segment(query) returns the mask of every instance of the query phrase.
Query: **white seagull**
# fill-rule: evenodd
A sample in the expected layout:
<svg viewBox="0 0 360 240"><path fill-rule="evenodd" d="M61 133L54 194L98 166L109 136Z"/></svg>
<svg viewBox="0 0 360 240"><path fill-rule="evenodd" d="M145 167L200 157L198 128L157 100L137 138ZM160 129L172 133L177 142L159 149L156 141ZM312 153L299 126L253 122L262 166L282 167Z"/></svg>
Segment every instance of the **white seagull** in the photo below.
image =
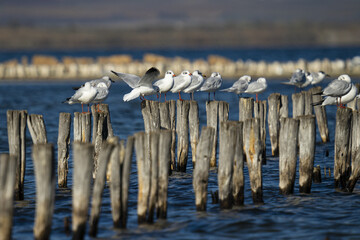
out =
<svg viewBox="0 0 360 240"><path fill-rule="evenodd" d="M157 81L152 85L156 86L158 89L159 94L160 92L160 97L159 102L161 99L161 93L164 93L165 95L165 103L166 101L166 93L173 87L175 74L170 70L168 70L165 74L164 78Z"/></svg>
<svg viewBox="0 0 360 240"><path fill-rule="evenodd" d="M194 92L198 90L202 85L204 81L204 75L198 70L197 70L192 73L192 79L190 84L187 88L183 90L184 93L188 93L192 95L192 100L194 100Z"/></svg>
<svg viewBox="0 0 360 240"><path fill-rule="evenodd" d="M92 103L97 104L97 109L98 113L100 111L99 108L100 103L101 103L107 98L109 93L109 89L108 85L104 82L98 82L96 86L94 87L97 89L98 93L95 98L92 102Z"/></svg>
<svg viewBox="0 0 360 240"><path fill-rule="evenodd" d="M312 75L313 79L311 83L313 85L320 83L322 81L324 81L322 80L326 78L324 77L330 77L330 75L326 74L322 71L318 71L320 72L311 72L310 74Z"/></svg>
<svg viewBox="0 0 360 240"><path fill-rule="evenodd" d="M221 91L232 92L238 95L245 92L246 91L251 80L251 76L247 75L245 75L241 77L229 88L220 90Z"/></svg>
<svg viewBox="0 0 360 240"><path fill-rule="evenodd" d="M256 94L256 102L258 102L258 94L264 92L266 90L267 86L267 82L265 78L261 77L262 78L258 78L257 81L250 83L246 91L244 92L247 93L252 94Z"/></svg>
<svg viewBox="0 0 360 240"><path fill-rule="evenodd" d="M346 104L350 102L357 96L358 92L358 91L357 87L353 84L351 84L351 90L346 94L341 97L341 100L342 104ZM328 105L338 105L338 101L337 97L326 96L322 101L315 103L313 103L314 106L319 105L325 106Z"/></svg>
<svg viewBox="0 0 360 240"><path fill-rule="evenodd" d="M111 86L111 85L114 81L109 77L107 76L103 76L103 77L99 79L95 79L90 81L88 81L92 87L96 87L99 83L104 83L109 90ZM74 90L78 90L80 87L73 87ZM81 87L83 87L85 85L83 84Z"/></svg>
<svg viewBox="0 0 360 240"><path fill-rule="evenodd" d="M185 70L179 75L175 77L174 78L174 82L173 86L171 90L172 93L178 93L179 95L179 100L181 100L182 101L180 92L184 90L186 88L191 84L192 77L190 76L192 75L189 71Z"/></svg>
<svg viewBox="0 0 360 240"><path fill-rule="evenodd" d="M328 96L340 98L339 102L341 107L342 105L342 97L350 91L352 87L351 80L350 76L346 74L342 74L344 75L341 75L336 79L329 83L327 87L322 91L322 95L324 96Z"/></svg>
<svg viewBox="0 0 360 240"><path fill-rule="evenodd" d="M215 91L219 88L221 87L222 82L222 78L219 72L213 72L210 77L206 79L202 86L199 90L200 91L204 91L209 93L209 97L208 98L210 102L210 92L213 92L214 94L214 101L215 99Z"/></svg>
<svg viewBox="0 0 360 240"><path fill-rule="evenodd" d="M123 73L112 71L110 71L116 75L130 86L130 87L134 89L129 93L124 95L123 100L126 102L134 99L138 97L143 100L146 96L151 95L156 93L156 92L153 87L152 82L158 77L160 73L158 69L153 67L148 70L147 71L144 76L140 77L132 74Z"/></svg>
<svg viewBox="0 0 360 240"><path fill-rule="evenodd" d="M93 101L96 97L99 91L88 82L86 82L83 87L81 87L77 90L73 96L65 100L64 103L73 104L77 103L81 103L82 107L82 111L84 114L83 108L83 104L87 104L88 106L88 113L89 111L89 103Z"/></svg>

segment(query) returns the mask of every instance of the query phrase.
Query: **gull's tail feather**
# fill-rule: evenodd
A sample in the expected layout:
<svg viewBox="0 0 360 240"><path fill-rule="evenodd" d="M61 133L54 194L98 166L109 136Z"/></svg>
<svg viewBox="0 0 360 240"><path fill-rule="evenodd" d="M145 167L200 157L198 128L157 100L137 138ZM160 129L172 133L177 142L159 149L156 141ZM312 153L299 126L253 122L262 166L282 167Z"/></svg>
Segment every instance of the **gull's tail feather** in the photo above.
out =
<svg viewBox="0 0 360 240"><path fill-rule="evenodd" d="M123 101L127 102L137 98L138 97L140 97L140 93L138 90L137 92L135 88L134 90L129 93L124 95L123 100Z"/></svg>

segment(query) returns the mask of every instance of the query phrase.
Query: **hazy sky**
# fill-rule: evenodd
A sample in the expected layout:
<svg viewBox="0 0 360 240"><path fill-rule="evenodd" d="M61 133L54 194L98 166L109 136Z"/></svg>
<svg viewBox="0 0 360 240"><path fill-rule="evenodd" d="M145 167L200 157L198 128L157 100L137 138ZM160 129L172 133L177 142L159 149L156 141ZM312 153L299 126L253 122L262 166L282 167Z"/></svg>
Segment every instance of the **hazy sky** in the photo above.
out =
<svg viewBox="0 0 360 240"><path fill-rule="evenodd" d="M276 22L280 23L297 22L312 22L341 23L360 22L360 0L249 0L245 1L233 0L184 0L180 1L170 0L154 0L150 1L142 0L55 0L16 0L6 1L2 0L0 4L0 24L15 23L37 25L69 25L73 24L107 26L157 24L163 23L172 25L193 24L203 24L249 22Z"/></svg>

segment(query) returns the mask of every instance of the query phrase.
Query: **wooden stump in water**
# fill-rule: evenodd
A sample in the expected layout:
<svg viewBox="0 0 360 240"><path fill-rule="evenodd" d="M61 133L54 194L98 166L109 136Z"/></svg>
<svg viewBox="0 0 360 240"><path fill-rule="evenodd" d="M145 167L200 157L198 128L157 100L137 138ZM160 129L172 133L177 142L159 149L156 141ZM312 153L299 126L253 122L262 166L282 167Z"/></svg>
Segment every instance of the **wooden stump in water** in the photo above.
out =
<svg viewBox="0 0 360 240"><path fill-rule="evenodd" d="M49 239L50 237L53 213L55 197L55 184L54 161L54 149L52 144L43 143L33 144L32 157L34 165L36 181L36 210L34 230L34 239Z"/></svg>
<svg viewBox="0 0 360 240"><path fill-rule="evenodd" d="M60 113L59 118L58 139L57 143L58 149L58 184L59 188L66 188L67 186L68 165L69 153L70 136L71 120L71 114L69 113Z"/></svg>
<svg viewBox="0 0 360 240"><path fill-rule="evenodd" d="M244 122L248 119L253 118L254 100L253 98L240 98L239 101L239 121Z"/></svg>
<svg viewBox="0 0 360 240"><path fill-rule="evenodd" d="M171 147L171 151L170 170L172 170L172 171L176 169L176 155L175 151L176 145L176 101L174 100L170 100L169 103L170 122L172 132Z"/></svg>
<svg viewBox="0 0 360 240"><path fill-rule="evenodd" d="M314 166L315 144L315 136L316 132L315 127L315 115L307 115L305 116L300 116L299 119L300 120L299 125L299 183L300 193L310 193L311 191L312 178Z"/></svg>
<svg viewBox="0 0 360 240"><path fill-rule="evenodd" d="M14 189L16 177L17 156L3 153L0 156L0 229L1 239L11 239L12 228L13 222L13 213L14 193Z"/></svg>
<svg viewBox="0 0 360 240"><path fill-rule="evenodd" d="M217 143L217 139L218 123L219 105L219 101L207 101L206 104L206 110L207 122L207 126L211 127L215 129L215 134L213 135L212 144L212 151L210 161L210 167L216 167L216 163Z"/></svg>
<svg viewBox="0 0 360 240"><path fill-rule="evenodd" d="M353 192L353 190L360 176L360 111L353 111L352 117L351 138L351 174L347 183L346 187L346 191L351 192Z"/></svg>
<svg viewBox="0 0 360 240"><path fill-rule="evenodd" d="M93 166L94 148L93 144L88 143L74 142L73 145L73 161L74 167L73 174L72 205L72 223L73 239L83 239L85 234L86 224L88 214L88 210L91 190L92 170Z"/></svg>
<svg viewBox="0 0 360 240"><path fill-rule="evenodd" d="M321 138L324 143L329 141L329 136L328 125L327 121L326 110L324 106L318 105L316 106L314 106L314 110L320 135ZM321 87L319 86L317 87L315 87L309 90L313 95L312 96L312 102L315 103L320 102L321 100L321 95L314 93L318 93L322 91Z"/></svg>
<svg viewBox="0 0 360 240"><path fill-rule="evenodd" d="M215 129L211 127L203 127L202 129L200 138L197 149L196 156L197 161L194 169L193 178L193 186L195 194L195 202L197 211L206 211L207 195L207 190L209 173L210 165L210 160L212 149L212 140L215 133Z"/></svg>
<svg viewBox="0 0 360 240"><path fill-rule="evenodd" d="M288 96L286 95L281 95L281 102L280 111L279 115L280 115L279 119L281 119L283 117L287 118L289 114L288 111L289 113L288 106Z"/></svg>
<svg viewBox="0 0 360 240"><path fill-rule="evenodd" d="M336 118L335 141L335 147L334 170L334 176L335 188L339 188L346 189L346 184L349 178L351 170L350 167L350 159L349 155L351 150L351 140L350 135L351 131L352 110L348 108L337 108Z"/></svg>
<svg viewBox="0 0 360 240"><path fill-rule="evenodd" d="M322 182L321 175L321 168L318 164L317 166L313 168L313 182L316 183L320 183Z"/></svg>
<svg viewBox="0 0 360 240"><path fill-rule="evenodd" d="M240 206L244 204L244 164L243 131L243 122L235 122L236 124L236 140L235 147L234 164L233 169L232 186L232 190L233 204L236 206Z"/></svg>
<svg viewBox="0 0 360 240"><path fill-rule="evenodd" d="M47 143L47 137L46 130L44 122L43 117L42 115L33 114L29 114L27 118L27 124L33 143L34 144L43 143Z"/></svg>
<svg viewBox="0 0 360 240"><path fill-rule="evenodd" d="M304 97L304 114L302 115L313 115L313 107L312 96L312 92L310 91L302 91L302 93Z"/></svg>
<svg viewBox="0 0 360 240"><path fill-rule="evenodd" d="M280 121L279 123L280 116L281 96L279 93L272 93L268 98L269 111L268 112L268 125L270 140L271 144L272 156L274 156L278 155L278 145L279 135Z"/></svg>
<svg viewBox="0 0 360 240"><path fill-rule="evenodd" d="M74 115L74 142L90 142L91 138L91 117L90 113L83 113L75 112Z"/></svg>
<svg viewBox="0 0 360 240"><path fill-rule="evenodd" d="M159 102L155 101L145 100L141 102L141 109L144 121L144 124L145 132L148 133L151 131L159 130L160 128L160 117Z"/></svg>
<svg viewBox="0 0 360 240"><path fill-rule="evenodd" d="M297 156L297 152L299 124L299 120L292 118L282 118L280 121L280 127L279 150L279 167L280 177L279 182L280 194L293 194L296 172Z"/></svg>
<svg viewBox="0 0 360 240"><path fill-rule="evenodd" d="M190 101L189 120L190 135L190 139L192 154L192 159L193 167L195 166L196 160L196 148L199 138L199 112L198 105L197 101Z"/></svg>
<svg viewBox="0 0 360 240"><path fill-rule="evenodd" d="M177 119L176 123L177 141L177 170L182 172L186 172L186 169L188 157L189 141L189 129L188 118L190 107L190 102L185 100L186 101L183 101L177 100Z"/></svg>
<svg viewBox="0 0 360 240"><path fill-rule="evenodd" d="M218 112L218 119L219 125L220 127L220 123L226 121L224 122L228 121L229 117L229 103L228 103L224 101L219 101Z"/></svg>
<svg viewBox="0 0 360 240"><path fill-rule="evenodd" d="M267 108L267 104L266 100L262 100L264 101L255 102L254 105L254 118L259 118L260 122L260 137L262 144L262 163L265 164L266 164L266 118Z"/></svg>
<svg viewBox="0 0 360 240"><path fill-rule="evenodd" d="M256 204L263 203L262 182L262 146L260 128L260 122L259 118L253 118L245 120L243 127L244 147L244 151L246 155L246 160L248 168L253 201Z"/></svg>
<svg viewBox="0 0 360 240"><path fill-rule="evenodd" d="M16 167L15 190L14 196L15 200L24 200L24 185L26 162L26 158L25 154L26 152L25 135L27 115L27 110L7 110L7 128L8 134L9 154L15 156L17 160Z"/></svg>
<svg viewBox="0 0 360 240"><path fill-rule="evenodd" d="M301 93L296 93L292 94L292 99L293 111L293 115L292 113L293 118L295 118L299 116L304 115L305 107L305 99L303 94Z"/></svg>

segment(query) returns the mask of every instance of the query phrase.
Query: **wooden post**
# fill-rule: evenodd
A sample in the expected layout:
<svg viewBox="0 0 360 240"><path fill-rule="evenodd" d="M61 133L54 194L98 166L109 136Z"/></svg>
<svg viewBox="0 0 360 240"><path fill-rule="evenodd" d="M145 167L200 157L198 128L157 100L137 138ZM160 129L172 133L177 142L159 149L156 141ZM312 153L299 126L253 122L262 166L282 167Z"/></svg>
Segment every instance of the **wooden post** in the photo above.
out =
<svg viewBox="0 0 360 240"><path fill-rule="evenodd" d="M293 94L292 95L293 114L293 118L295 118L299 116L304 115L305 107L305 99L303 94L301 93L295 93Z"/></svg>
<svg viewBox="0 0 360 240"><path fill-rule="evenodd" d="M168 184L169 168L170 164L171 148L171 140L172 134L171 130L160 130L159 145L159 160L158 158L159 163L158 178L158 190L157 213L157 217L162 219L166 219L167 215L167 202Z"/></svg>
<svg viewBox="0 0 360 240"><path fill-rule="evenodd" d="M106 172L109 160L112 152L115 145L118 141L118 137L113 137L107 141L103 142L103 146L101 148L98 159L99 163L98 167L98 171L95 179L93 191L91 211L89 223L90 226L89 235L96 238L97 232L97 227L100 214L100 209L103 191L105 183L106 177Z"/></svg>
<svg viewBox="0 0 360 240"><path fill-rule="evenodd" d="M49 239L51 231L52 218L54 206L55 194L55 184L54 161L54 151L53 144L42 143L38 143L33 145L32 153L32 157L34 165L36 181L36 212L34 230L34 239Z"/></svg>
<svg viewBox="0 0 360 240"><path fill-rule="evenodd" d="M212 148L212 152L210 162L210 167L216 167L216 163L217 143L217 139L218 123L219 103L219 101L207 101L206 104L206 110L207 122L207 126L211 127L215 129L215 133L213 137L212 142L213 147Z"/></svg>
<svg viewBox="0 0 360 240"><path fill-rule="evenodd" d="M213 135L215 134L215 129L211 127L203 127L197 149L196 156L197 161L194 169L193 176L193 186L195 193L195 202L197 211L206 211L207 195L207 190L209 173L210 165L210 158L212 150L213 145L212 144Z"/></svg>
<svg viewBox="0 0 360 240"><path fill-rule="evenodd" d="M233 174L234 160L236 151L237 137L237 126L236 122L229 121L220 123L219 140L219 154L218 177L219 196L220 202L220 208L225 209L231 209L233 201L232 198L232 192Z"/></svg>
<svg viewBox="0 0 360 240"><path fill-rule="evenodd" d="M47 143L47 137L46 130L44 122L43 117L42 115L33 114L29 114L27 118L27 124L33 143L34 144L43 143Z"/></svg>
<svg viewBox="0 0 360 240"><path fill-rule="evenodd" d="M312 176L314 167L315 143L315 137L316 133L315 126L315 115L307 115L305 116L300 116L299 119L300 120L299 125L299 183L300 193L311 193Z"/></svg>
<svg viewBox="0 0 360 240"><path fill-rule="evenodd" d="M254 99L252 98L240 98L239 101L239 121L243 122L247 119L249 119L253 117L254 101Z"/></svg>
<svg viewBox="0 0 360 240"><path fill-rule="evenodd" d="M324 106L318 105L316 106L314 106L314 110L320 135L322 140L324 143L329 141L329 136L328 125L327 121L326 110ZM312 99L313 103L320 102L321 100L321 95L314 93L321 92L321 87L319 86L317 87L315 87L309 90L313 95L312 94Z"/></svg>
<svg viewBox="0 0 360 240"><path fill-rule="evenodd" d="M171 148L171 157L170 166L170 170L175 170L176 168L176 162L175 158L176 154L175 155L176 139L176 102L175 100L171 100L170 99L169 104L170 120L172 133Z"/></svg>
<svg viewBox="0 0 360 240"><path fill-rule="evenodd" d="M198 142L199 136L199 112L198 105L197 101L190 101L189 119L190 139L192 154L192 159L193 167L195 166L196 160L196 147Z"/></svg>
<svg viewBox="0 0 360 240"><path fill-rule="evenodd" d="M296 173L297 152L298 138L299 124L299 120L292 118L282 118L280 121L280 127L279 150L279 169L280 177L279 182L280 194L292 194L294 189L294 185Z"/></svg>
<svg viewBox="0 0 360 240"><path fill-rule="evenodd" d="M347 108L337 108L336 119L335 140L335 144L334 173L335 187L337 188L341 187L342 189L346 189L346 183L348 180L351 172L350 165L350 157L349 157L351 146L351 141L350 134L352 115L352 110Z"/></svg>
<svg viewBox="0 0 360 240"><path fill-rule="evenodd" d="M224 101L219 101L218 112L218 119L219 125L220 127L220 123L224 121L228 121L229 117L229 103L228 103Z"/></svg>
<svg viewBox="0 0 360 240"><path fill-rule="evenodd" d="M321 175L321 169L319 165L318 164L315 168L314 166L313 173L313 182L316 183L320 183L322 182Z"/></svg>
<svg viewBox="0 0 360 240"><path fill-rule="evenodd" d="M256 204L263 203L262 182L262 145L260 131L260 122L259 118L253 118L245 120L243 128L244 145L244 149L246 156L246 160L248 168L252 193L253 202Z"/></svg>
<svg viewBox="0 0 360 240"><path fill-rule="evenodd" d="M91 188L92 171L93 167L94 148L93 144L88 143L74 142L73 145L73 158L74 172L73 179L72 202L72 223L73 239L84 239L89 204Z"/></svg>
<svg viewBox="0 0 360 240"><path fill-rule="evenodd" d="M254 118L259 118L260 122L260 137L262 145L262 163L265 164L266 164L266 118L267 108L267 104L266 100L262 100L264 101L255 102L254 105Z"/></svg>
<svg viewBox="0 0 360 240"><path fill-rule="evenodd" d="M70 136L71 120L71 114L69 113L60 113L59 118L58 139L57 143L58 149L58 167L57 171L58 175L58 184L59 188L66 188L67 186L68 165L69 153Z"/></svg>
<svg viewBox="0 0 360 240"><path fill-rule="evenodd" d="M346 187L346 191L351 192L353 192L356 183L360 176L360 111L353 111L352 119L351 136L351 174Z"/></svg>
<svg viewBox="0 0 360 240"><path fill-rule="evenodd" d="M233 204L236 206L240 206L244 204L244 183L245 185L244 176L244 168L243 135L243 122L236 122L236 137L235 150L233 172L232 192L233 198Z"/></svg>
<svg viewBox="0 0 360 240"><path fill-rule="evenodd" d="M148 133L151 131L159 130L160 128L160 117L159 102L155 101L153 101L145 100L141 102L141 109L144 121L145 132Z"/></svg>
<svg viewBox="0 0 360 240"><path fill-rule="evenodd" d="M313 107L312 103L313 105L312 98L312 92L310 91L302 91L302 92L304 99L304 115L313 115Z"/></svg>
<svg viewBox="0 0 360 240"><path fill-rule="evenodd" d="M12 232L13 216L14 189L15 185L16 175L17 156L3 153L0 156L0 229L1 239L11 239Z"/></svg>
<svg viewBox="0 0 360 240"><path fill-rule="evenodd" d="M159 156L158 152L159 148L161 148L159 145L159 131L153 132L155 131L151 132L150 133L150 162L150 179L150 187L149 200L148 213L148 217L147 221L151 224L154 220L154 214L157 201L158 189L158 167L159 169L158 162Z"/></svg>
<svg viewBox="0 0 360 240"><path fill-rule="evenodd" d="M74 142L90 142L91 136L91 117L90 113L83 113L75 112L74 115Z"/></svg>
<svg viewBox="0 0 360 240"><path fill-rule="evenodd" d="M270 140L271 144L272 156L277 156L278 154L279 148L278 144L279 138L280 120L279 122L280 116L281 96L279 93L272 93L268 98L269 111L268 114L268 125Z"/></svg>
<svg viewBox="0 0 360 240"><path fill-rule="evenodd" d="M9 154L16 156L17 160L16 169L15 191L14 196L15 194L15 200L24 200L24 183L26 163L26 158L25 154L26 152L25 135L27 114L27 110L7 110L7 126L8 134Z"/></svg>
<svg viewBox="0 0 360 240"><path fill-rule="evenodd" d="M289 114L288 111L289 113L288 106L288 96L286 95L281 95L281 102L280 111L279 115L280 115L279 119L281 119L283 117L287 118Z"/></svg>
<svg viewBox="0 0 360 240"><path fill-rule="evenodd" d="M97 105L92 105L91 107L91 111L93 119L93 134L97 132L98 126L97 126L100 113L101 113L104 115L105 119L103 123L104 125L104 139L106 139L114 136L113 130L111 122L110 112L109 109L108 104L100 104L99 107L99 111L97 111L96 106ZM93 141L94 143L94 138Z"/></svg>
<svg viewBox="0 0 360 240"><path fill-rule="evenodd" d="M186 172L187 161L188 157L189 141L189 135L188 137L189 131L188 117L190 106L190 102L188 101L182 101L178 100L177 103L177 113L176 130L178 138L177 143L177 170L182 172Z"/></svg>

